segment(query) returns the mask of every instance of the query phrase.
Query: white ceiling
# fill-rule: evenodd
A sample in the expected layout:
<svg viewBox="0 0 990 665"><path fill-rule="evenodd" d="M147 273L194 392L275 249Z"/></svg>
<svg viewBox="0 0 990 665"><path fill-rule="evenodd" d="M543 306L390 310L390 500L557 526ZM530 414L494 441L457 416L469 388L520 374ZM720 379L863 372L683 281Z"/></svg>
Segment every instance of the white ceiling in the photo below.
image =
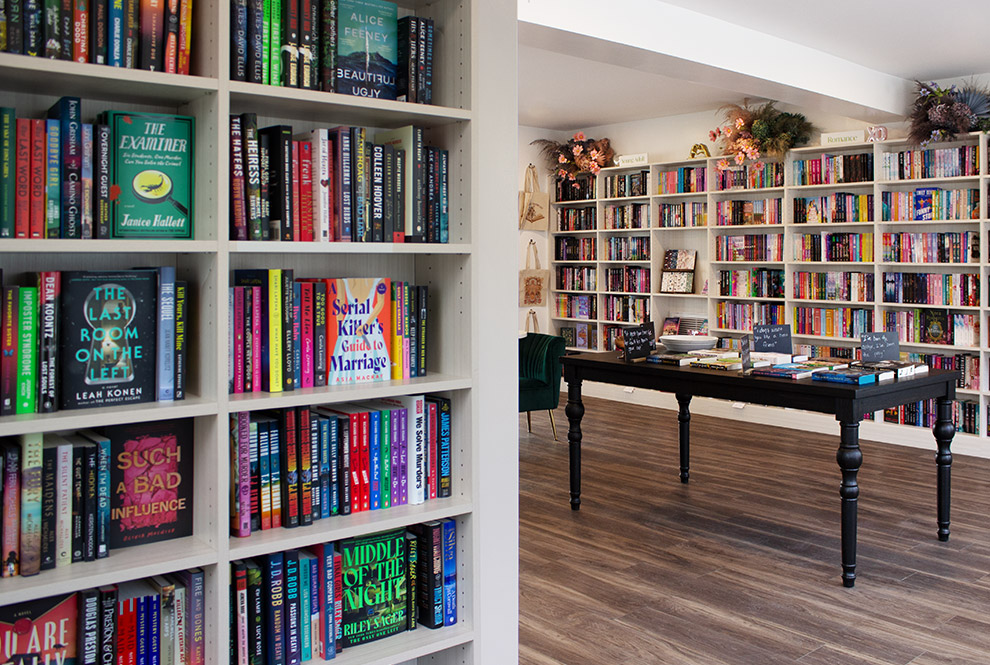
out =
<svg viewBox="0 0 990 665"><path fill-rule="evenodd" d="M585 35L575 21L565 27L519 21L519 121L521 125L564 130L714 109L728 102L763 97L799 104L814 104L827 111L867 120L889 120L898 115L890 107L873 105L852 95L845 99L834 93L836 84L843 86L843 77L862 73L874 77L879 87L892 82L904 89L914 79L942 79L990 72L990 50L985 43L990 31L990 2L986 0L957 0L930 15L932 6L916 0L831 0L822 15L808 12L824 5L790 0L649 0L620 0L638 6L638 15L652 7L663 8L664 26L655 30L659 45L655 51L639 43L632 47L594 36L594 20ZM667 46L684 38L669 18L696 16L699 20L726 34L734 34L733 25L738 26L739 45L711 45L710 52L723 51L721 63L714 57L704 64L690 59L690 47ZM766 63L759 52L781 53L781 39L791 43L795 49L781 58L780 67L795 70L794 58L804 59L811 48L822 57L808 59L807 75L774 81L766 77ZM520 0L520 16L531 16L541 2L552 5L554 0ZM734 52L742 61L756 53L755 63L731 71ZM817 81L826 66L834 70L833 81ZM755 44L762 34L767 35L765 44ZM887 96L903 101L895 92Z"/></svg>

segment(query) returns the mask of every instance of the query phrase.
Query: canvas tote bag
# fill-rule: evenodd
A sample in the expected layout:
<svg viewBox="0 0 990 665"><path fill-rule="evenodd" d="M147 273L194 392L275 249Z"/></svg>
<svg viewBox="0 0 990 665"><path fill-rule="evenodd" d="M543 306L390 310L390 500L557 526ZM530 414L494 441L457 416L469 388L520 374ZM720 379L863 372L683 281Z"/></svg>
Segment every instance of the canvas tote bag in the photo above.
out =
<svg viewBox="0 0 990 665"><path fill-rule="evenodd" d="M529 164L526 170L524 188L519 194L519 229L531 231L548 231L549 211L549 192L541 192L536 168L533 164Z"/></svg>
<svg viewBox="0 0 990 665"><path fill-rule="evenodd" d="M550 273L549 269L541 269L537 246L535 240L530 240L526 252L525 268L520 270L519 281L519 307L546 306Z"/></svg>
<svg viewBox="0 0 990 665"><path fill-rule="evenodd" d="M539 324L536 310L530 309L526 315L525 332L530 333L530 332L539 333Z"/></svg>

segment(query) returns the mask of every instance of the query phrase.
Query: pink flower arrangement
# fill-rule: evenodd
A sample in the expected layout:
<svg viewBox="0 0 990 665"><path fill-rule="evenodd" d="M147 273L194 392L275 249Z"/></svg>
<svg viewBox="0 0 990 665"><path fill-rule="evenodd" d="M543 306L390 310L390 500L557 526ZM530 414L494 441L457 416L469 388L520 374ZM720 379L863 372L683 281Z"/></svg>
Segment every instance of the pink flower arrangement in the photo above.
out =
<svg viewBox="0 0 990 665"><path fill-rule="evenodd" d="M740 166L747 160L759 160L762 154L780 158L790 148L807 142L813 128L803 115L779 111L774 106L774 102L768 102L752 109L745 105L730 105L723 107L724 123L709 132L709 140L720 147L723 155L731 157L731 162ZM716 167L721 171L731 168L730 160L724 159L717 162Z"/></svg>
<svg viewBox="0 0 990 665"><path fill-rule="evenodd" d="M611 147L608 139L595 140L587 138L583 132L576 132L567 142L562 143L545 139L536 140L531 143L540 146L543 155L552 171L561 179L575 180L575 176L586 173L597 175L602 168L613 166L614 151Z"/></svg>

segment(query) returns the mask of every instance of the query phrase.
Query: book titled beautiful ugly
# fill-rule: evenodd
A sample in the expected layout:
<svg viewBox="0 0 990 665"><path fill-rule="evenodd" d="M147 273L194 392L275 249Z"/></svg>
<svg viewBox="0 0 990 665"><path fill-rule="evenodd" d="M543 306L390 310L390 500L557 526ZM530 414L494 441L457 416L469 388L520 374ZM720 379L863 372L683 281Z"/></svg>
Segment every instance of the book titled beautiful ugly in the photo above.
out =
<svg viewBox="0 0 990 665"><path fill-rule="evenodd" d="M386 0L338 0L336 92L344 94L382 99L396 99L397 41L397 4Z"/></svg>
<svg viewBox="0 0 990 665"><path fill-rule="evenodd" d="M389 342L391 336L390 305L390 280L386 278L345 278L331 280L327 306L327 321L329 358L327 385L386 380L390 378L391 366Z"/></svg>

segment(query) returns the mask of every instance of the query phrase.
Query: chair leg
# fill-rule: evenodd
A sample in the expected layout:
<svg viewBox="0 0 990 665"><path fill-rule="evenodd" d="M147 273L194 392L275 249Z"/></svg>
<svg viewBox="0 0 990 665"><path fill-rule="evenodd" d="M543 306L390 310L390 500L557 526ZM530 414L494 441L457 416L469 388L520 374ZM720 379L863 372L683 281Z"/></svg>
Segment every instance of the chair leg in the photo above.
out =
<svg viewBox="0 0 990 665"><path fill-rule="evenodd" d="M548 410L554 441L558 441L553 413L553 410Z"/></svg>
<svg viewBox="0 0 990 665"><path fill-rule="evenodd" d="M532 433L531 426L531 412L527 411L526 413L527 423L527 429L528 433Z"/></svg>

